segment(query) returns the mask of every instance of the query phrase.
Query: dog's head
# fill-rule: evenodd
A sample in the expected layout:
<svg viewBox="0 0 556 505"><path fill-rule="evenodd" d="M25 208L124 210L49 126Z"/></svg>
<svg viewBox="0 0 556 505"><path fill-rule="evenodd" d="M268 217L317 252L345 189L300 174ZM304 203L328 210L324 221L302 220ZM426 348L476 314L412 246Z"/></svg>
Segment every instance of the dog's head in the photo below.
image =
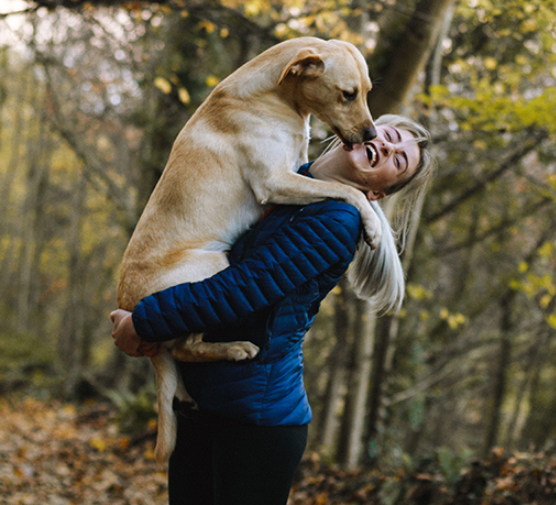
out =
<svg viewBox="0 0 556 505"><path fill-rule="evenodd" d="M279 81L279 86L292 86L295 106L300 112L312 114L329 125L333 131L349 149L353 144L371 140L377 135L367 102L367 96L372 86L366 62L362 55L353 45L346 42L332 40L309 47L301 48L282 70Z"/></svg>

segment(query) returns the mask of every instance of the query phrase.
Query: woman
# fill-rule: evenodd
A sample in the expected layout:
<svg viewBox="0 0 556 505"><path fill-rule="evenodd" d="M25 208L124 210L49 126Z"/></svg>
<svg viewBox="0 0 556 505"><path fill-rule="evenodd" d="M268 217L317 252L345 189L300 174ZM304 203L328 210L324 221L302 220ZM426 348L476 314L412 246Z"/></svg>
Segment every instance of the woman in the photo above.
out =
<svg viewBox="0 0 556 505"><path fill-rule="evenodd" d="M303 384L302 341L318 310L320 303L339 280L353 260L352 279L357 292L373 299L376 308L398 308L403 298L403 276L392 233L380 209L374 204L383 222L383 239L375 252L362 241L360 216L353 207L342 202L328 201L305 206L277 206L235 243L229 254L231 266L205 281L173 287L145 298L130 313L120 310L112 313L115 344L130 356L151 356L160 342L193 332L203 332L205 341L250 340L261 349L255 359L241 362L189 363L180 366L186 388L200 409L179 414L178 440L168 468L170 504L219 505L281 505L286 504L294 473L305 448L311 412ZM313 162L301 168L300 173L323 180L341 181L364 191L372 202L401 190L410 196L424 191L432 173L432 165L428 151L429 135L420 125L399 116L387 115L376 120L377 137L372 141L349 150L337 145ZM178 353L174 355L177 359L190 359Z"/></svg>

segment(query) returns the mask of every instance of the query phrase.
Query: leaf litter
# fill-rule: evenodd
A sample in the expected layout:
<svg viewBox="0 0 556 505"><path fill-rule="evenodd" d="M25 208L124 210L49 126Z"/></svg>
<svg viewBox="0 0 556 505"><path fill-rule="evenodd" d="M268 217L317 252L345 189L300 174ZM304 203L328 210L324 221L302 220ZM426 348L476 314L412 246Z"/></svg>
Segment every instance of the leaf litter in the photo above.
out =
<svg viewBox="0 0 556 505"><path fill-rule="evenodd" d="M57 401L43 401L31 398L17 399L0 399L0 505L167 505L167 473L154 460L156 425L151 423L142 435L131 438L118 433L117 411L111 403L90 402L77 407ZM469 462L454 479L447 478L440 465L432 459L429 464L414 471L404 468L388 472L360 469L348 472L324 463L316 453L308 452L298 471L288 505L550 505L556 504L556 452L516 453L505 454L503 449L495 449L488 460Z"/></svg>

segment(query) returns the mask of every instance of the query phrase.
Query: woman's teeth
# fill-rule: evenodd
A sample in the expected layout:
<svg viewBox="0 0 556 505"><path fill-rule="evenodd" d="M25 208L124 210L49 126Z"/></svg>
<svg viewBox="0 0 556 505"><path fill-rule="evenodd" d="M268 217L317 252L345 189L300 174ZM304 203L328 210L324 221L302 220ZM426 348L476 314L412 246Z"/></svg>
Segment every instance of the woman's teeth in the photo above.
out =
<svg viewBox="0 0 556 505"><path fill-rule="evenodd" d="M367 156L369 160L371 167L374 167L377 161L377 154L373 146L371 145L367 145L366 148Z"/></svg>

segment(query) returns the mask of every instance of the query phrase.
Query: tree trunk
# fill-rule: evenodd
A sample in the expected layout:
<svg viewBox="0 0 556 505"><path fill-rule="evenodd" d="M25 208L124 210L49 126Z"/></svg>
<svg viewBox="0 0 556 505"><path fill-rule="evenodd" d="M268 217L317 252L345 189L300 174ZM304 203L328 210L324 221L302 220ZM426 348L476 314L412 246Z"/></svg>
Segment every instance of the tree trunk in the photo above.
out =
<svg viewBox="0 0 556 505"><path fill-rule="evenodd" d="M348 388L337 452L336 461L346 469L353 469L358 465L363 449L363 433L371 371L372 351L376 321L376 315L371 313L369 304L366 300L354 299L355 312L353 332L354 340L349 370Z"/></svg>
<svg viewBox="0 0 556 505"><path fill-rule="evenodd" d="M397 38L398 42L389 48L387 57L382 56L388 63L382 75L375 75L379 83L373 89L369 96L370 109L375 117L388 113L400 112L429 56L431 50L435 43L447 10L454 0L420 0L416 6L411 18Z"/></svg>
<svg viewBox="0 0 556 505"><path fill-rule="evenodd" d="M365 463L372 466L376 463L377 453L376 449L379 430L379 423L382 407L382 396L385 379L385 371L386 359L390 341L390 323L389 318L381 323L376 331L376 337L373 348L372 363L371 385L369 401L369 411L365 436L365 444L367 448L367 452L364 459Z"/></svg>
<svg viewBox="0 0 556 505"><path fill-rule="evenodd" d="M325 451L331 451L338 426L338 417L344 392L346 377L346 363L349 353L349 334L350 330L349 317L349 292L345 276L339 283L340 292L335 295L335 330L336 342L330 356L328 369L329 371L326 392L322 409L319 420L318 427L317 444Z"/></svg>
<svg viewBox="0 0 556 505"><path fill-rule="evenodd" d="M81 352L84 338L84 322L86 306L84 301L85 295L84 276L84 268L81 251L81 243L82 223L85 204L86 190L86 180L84 175L80 174L74 192L72 206L74 211L72 215L68 239L69 259L68 292L68 299L61 324L60 335L58 343L58 353L68 373L64 387L65 396L72 396L73 390L81 373L83 365Z"/></svg>
<svg viewBox="0 0 556 505"><path fill-rule="evenodd" d="M495 373L491 408L490 413L487 419L487 426L485 439L483 447L483 457L488 457L491 449L498 443L501 420L502 407L506 392L507 372L510 363L511 357L512 311L513 303L515 296L515 291L511 291L507 296L503 297L500 303L501 308L500 337L498 356Z"/></svg>
<svg viewBox="0 0 556 505"><path fill-rule="evenodd" d="M28 125L25 119L25 107L22 105L28 101L27 91L29 79L23 79L23 81L16 91L16 100L14 104L15 116L10 145L10 158L0 183L0 209L4 218L0 220L0 234L10 237L8 245L1 252L3 253L0 265L0 298L4 297L6 292L11 285L10 278L14 269L14 264L19 255L16 251L17 235L14 230L15 227L13 221L8 219L11 193L15 178L21 165L21 147L22 141L20 132L27 131Z"/></svg>
<svg viewBox="0 0 556 505"><path fill-rule="evenodd" d="M0 152L3 146L4 140L4 125L3 116L4 104L7 98L9 85L6 78L9 74L8 70L9 68L8 51L8 47L6 46L0 49L0 76L4 76L4 79L0 79Z"/></svg>
<svg viewBox="0 0 556 505"><path fill-rule="evenodd" d="M549 340L549 331L542 331L536 340L534 346L530 349L530 353L527 361L524 367L524 376L517 390L514 410L511 418L509 422L505 440L504 447L509 451L513 450L516 441L519 440L519 430L520 420L526 402L527 394L530 389L530 385L533 381L534 376L536 372L540 367L543 353L547 347Z"/></svg>
<svg viewBox="0 0 556 505"><path fill-rule="evenodd" d="M48 170L43 161L46 148L45 123L42 117L38 126L39 130L37 135L34 128L30 128L26 149L28 156L28 171L26 183L26 194L20 215L22 247L19 269L20 278L19 280L16 324L18 331L28 331L31 327L31 302L32 288L38 272L34 271L36 255L39 244L38 236L41 232L38 223L43 213L42 205L44 201L40 193L44 188L44 182Z"/></svg>
<svg viewBox="0 0 556 505"><path fill-rule="evenodd" d="M556 409L556 394L552 403L553 404L546 407L546 388L542 388L542 382L541 377L545 360L550 358L550 354L545 352L541 352L537 366L533 367L529 388L529 411L519 443L520 450L540 450L550 436L553 428ZM553 390L552 383L549 387ZM553 333L552 328L549 332Z"/></svg>

